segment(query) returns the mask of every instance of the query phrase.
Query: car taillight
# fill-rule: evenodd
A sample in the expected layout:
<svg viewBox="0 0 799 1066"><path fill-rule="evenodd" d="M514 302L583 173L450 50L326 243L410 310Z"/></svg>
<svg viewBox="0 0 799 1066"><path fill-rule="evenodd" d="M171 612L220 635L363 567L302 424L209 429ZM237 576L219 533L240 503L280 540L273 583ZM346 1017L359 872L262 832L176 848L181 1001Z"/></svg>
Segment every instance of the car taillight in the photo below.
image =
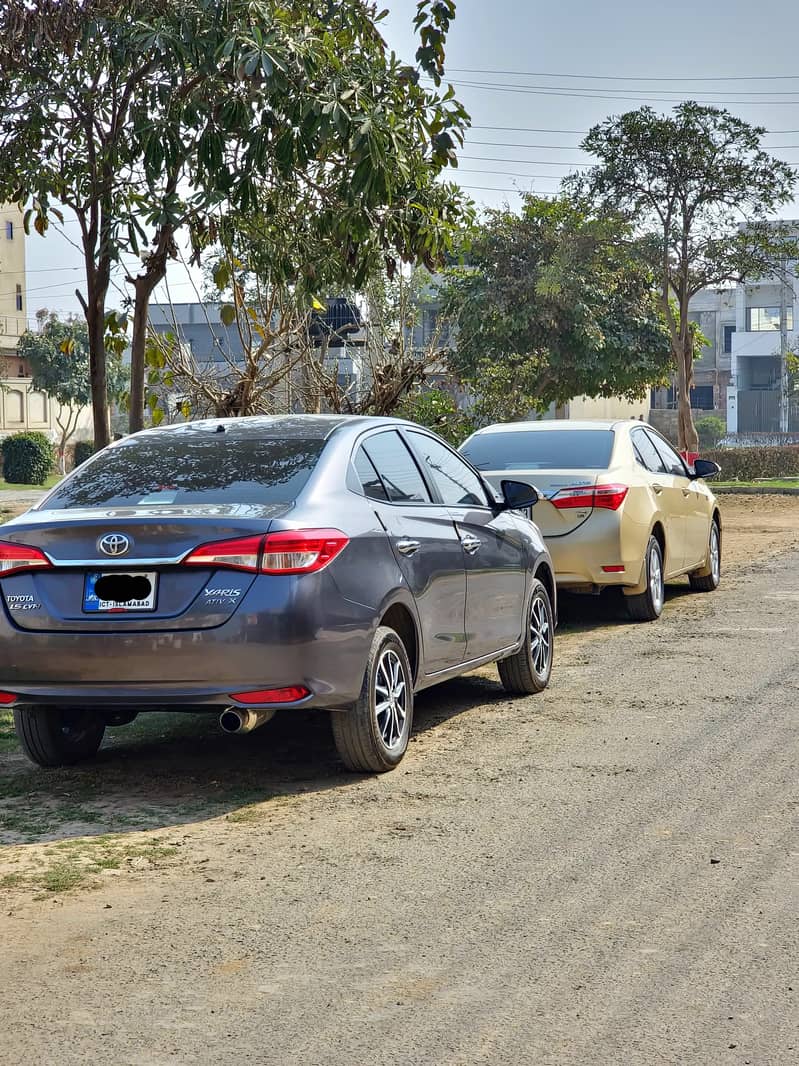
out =
<svg viewBox="0 0 799 1066"><path fill-rule="evenodd" d="M616 510L620 507L628 492L628 486L617 484L578 487L559 490L549 501L558 509L583 508L599 508Z"/></svg>
<svg viewBox="0 0 799 1066"><path fill-rule="evenodd" d="M276 574L292 574L314 572L323 568L345 548L349 541L348 537L337 529L314 529L310 530L283 531L269 534L266 538L260 572Z"/></svg>
<svg viewBox="0 0 799 1066"><path fill-rule="evenodd" d="M185 565L193 565L211 568L225 568L246 571L254 573L258 571L264 537L257 535L249 537L213 542L201 546L193 550L183 561Z"/></svg>
<svg viewBox="0 0 799 1066"><path fill-rule="evenodd" d="M194 549L183 561L185 565L233 569L256 573L279 574L298 574L318 571L328 564L349 543L349 538L338 529L312 529L304 530L281 531L265 536L255 536L209 543Z"/></svg>
<svg viewBox="0 0 799 1066"><path fill-rule="evenodd" d="M17 700L17 696L14 694L6 692L0 692L0 705L7 706L11 705Z"/></svg>
<svg viewBox="0 0 799 1066"><path fill-rule="evenodd" d="M46 555L39 549L31 546L7 542L0 542L0 578L32 569L50 568L51 564Z"/></svg>

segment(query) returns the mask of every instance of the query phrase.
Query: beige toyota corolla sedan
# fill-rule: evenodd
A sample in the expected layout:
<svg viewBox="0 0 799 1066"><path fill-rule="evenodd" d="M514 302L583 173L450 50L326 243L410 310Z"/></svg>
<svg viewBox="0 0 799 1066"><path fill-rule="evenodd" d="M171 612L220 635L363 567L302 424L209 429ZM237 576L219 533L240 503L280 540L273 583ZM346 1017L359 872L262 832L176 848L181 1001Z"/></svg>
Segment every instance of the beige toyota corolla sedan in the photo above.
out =
<svg viewBox="0 0 799 1066"><path fill-rule="evenodd" d="M687 573L693 589L712 592L719 586L721 561L721 517L716 498L702 479L719 473L717 464L699 459L691 472L675 450L658 432L637 420L618 421L544 421L495 425L477 431L461 447L461 452L498 489L503 479L520 479L535 485L541 496L531 516L542 531L554 563L558 586L571 591L595 593L610 585L623 586L630 615L638 621L654 620L662 613L665 581Z"/></svg>

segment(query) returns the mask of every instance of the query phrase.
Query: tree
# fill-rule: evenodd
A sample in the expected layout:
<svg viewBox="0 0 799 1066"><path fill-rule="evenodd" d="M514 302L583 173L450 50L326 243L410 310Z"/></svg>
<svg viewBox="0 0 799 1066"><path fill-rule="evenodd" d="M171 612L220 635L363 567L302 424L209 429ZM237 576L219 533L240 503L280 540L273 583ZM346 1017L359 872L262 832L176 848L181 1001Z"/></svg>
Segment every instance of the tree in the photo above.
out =
<svg viewBox="0 0 799 1066"><path fill-rule="evenodd" d="M492 211L470 237L465 265L449 270L442 292L444 310L456 324L455 344L449 358L453 370L473 394L472 416L480 423L517 419L581 395L639 397L650 385L662 382L669 365L669 342L653 289L652 271L635 253L630 226L615 214L590 212L569 199L546 200L527 195L520 215L508 210Z"/></svg>
<svg viewBox="0 0 799 1066"><path fill-rule="evenodd" d="M33 388L46 393L58 403L56 421L60 434L58 453L62 471L65 471L66 445L77 429L81 414L91 402L91 393L89 369L89 337L86 323L78 319L62 320L52 313L41 321L38 332L27 331L21 336L18 348L19 355L27 360L31 368ZM108 360L107 371L109 395L112 400L118 400L126 387L127 373L117 353ZM114 341L109 339L108 348L112 347Z"/></svg>
<svg viewBox="0 0 799 1066"><path fill-rule="evenodd" d="M316 235L341 243L350 270L357 275L378 246L387 255L435 257L459 215L459 196L434 181L461 142L466 116L450 89L439 93L446 33L455 10L453 0L421 0L417 7L419 69L432 77L436 88L423 88L418 71L401 65L379 36L377 10L364 0L305 0L287 5L271 0L230 0L221 6L208 0L171 0L157 5L106 0L74 0L58 5L13 0L0 11L0 198L29 201L39 233L47 228L53 200L66 204L78 219L86 269L86 297L81 297L89 328L92 391L97 445L108 440L108 419L102 327L112 269L126 251L140 256L143 269L127 278L134 288L130 428L135 431L143 422L145 333L149 297L176 251L177 232L187 226L196 252L255 211L283 223L309 215ZM271 273L282 272L285 283L308 274L308 261L273 255ZM283 250L291 229L280 228Z"/></svg>
<svg viewBox="0 0 799 1066"><path fill-rule="evenodd" d="M662 310L669 328L671 349L677 376L680 449L695 453L698 440L691 413L690 398L695 350L689 322L689 300L704 287L779 273L781 260L799 256L799 244L784 227L767 219L792 198L797 172L759 147L765 128L753 126L720 109L686 101L675 108L672 115L663 116L646 107L612 118L590 130L581 147L599 158L598 165L571 179L566 187L588 197L597 208L622 212L645 242L656 275Z"/></svg>

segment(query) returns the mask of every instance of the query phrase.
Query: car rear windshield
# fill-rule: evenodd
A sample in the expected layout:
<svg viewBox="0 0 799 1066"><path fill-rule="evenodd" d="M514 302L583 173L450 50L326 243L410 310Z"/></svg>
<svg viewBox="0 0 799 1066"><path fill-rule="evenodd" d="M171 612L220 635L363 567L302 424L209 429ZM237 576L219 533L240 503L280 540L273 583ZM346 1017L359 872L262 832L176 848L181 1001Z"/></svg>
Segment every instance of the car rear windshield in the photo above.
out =
<svg viewBox="0 0 799 1066"><path fill-rule="evenodd" d="M78 469L56 489L46 503L48 509L106 506L162 506L174 504L231 504L254 505L293 502L307 481L324 447L325 440L238 439L220 434L205 439L180 433L128 438L107 449Z"/></svg>
<svg viewBox="0 0 799 1066"><path fill-rule="evenodd" d="M542 469L566 470L575 469L604 469L609 466L614 440L613 430L558 429L522 431L498 431L477 435L460 449L477 469L485 470Z"/></svg>

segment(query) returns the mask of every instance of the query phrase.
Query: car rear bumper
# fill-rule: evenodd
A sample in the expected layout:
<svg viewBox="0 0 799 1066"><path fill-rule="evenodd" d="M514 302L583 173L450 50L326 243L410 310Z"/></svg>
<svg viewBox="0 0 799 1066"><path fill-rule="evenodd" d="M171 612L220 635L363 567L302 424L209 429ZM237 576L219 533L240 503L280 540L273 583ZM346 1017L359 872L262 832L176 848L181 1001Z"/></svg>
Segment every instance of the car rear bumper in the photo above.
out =
<svg viewBox="0 0 799 1066"><path fill-rule="evenodd" d="M140 632L112 630L105 632L24 631L14 626L4 608L0 613L0 690L17 695L20 702L89 703L96 705L230 705L232 693L302 685L312 694L300 702L301 706L340 707L357 700L377 619L371 609L338 596L331 581L306 582L306 591L284 600L258 604L248 597L229 621L213 629Z"/></svg>
<svg viewBox="0 0 799 1066"><path fill-rule="evenodd" d="M580 589L601 588L609 586L637 586L640 581L644 548L638 545L639 538L626 529L622 531L623 511L612 512L596 509L585 523L572 534L545 539L552 558L558 587Z"/></svg>

